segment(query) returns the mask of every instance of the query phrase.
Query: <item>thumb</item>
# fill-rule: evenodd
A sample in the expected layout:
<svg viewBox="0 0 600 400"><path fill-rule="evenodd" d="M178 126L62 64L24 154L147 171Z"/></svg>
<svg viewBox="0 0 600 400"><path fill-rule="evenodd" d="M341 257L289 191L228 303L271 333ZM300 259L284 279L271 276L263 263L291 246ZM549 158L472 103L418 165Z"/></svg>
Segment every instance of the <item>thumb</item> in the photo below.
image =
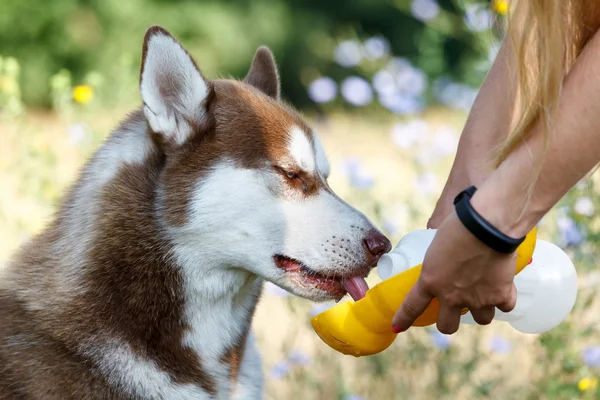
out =
<svg viewBox="0 0 600 400"><path fill-rule="evenodd" d="M433 298L433 296L426 292L423 288L419 280L415 286L410 291L399 309L392 320L393 328L396 333L402 332L408 329L425 310Z"/></svg>

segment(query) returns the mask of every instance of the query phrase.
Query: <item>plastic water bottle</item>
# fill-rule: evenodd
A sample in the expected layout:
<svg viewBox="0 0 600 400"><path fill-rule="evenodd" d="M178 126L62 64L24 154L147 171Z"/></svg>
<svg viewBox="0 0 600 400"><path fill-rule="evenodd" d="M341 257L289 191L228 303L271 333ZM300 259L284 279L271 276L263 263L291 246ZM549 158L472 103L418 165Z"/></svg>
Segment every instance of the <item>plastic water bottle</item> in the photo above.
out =
<svg viewBox="0 0 600 400"><path fill-rule="evenodd" d="M517 300L515 308L509 314L496 309L494 320L505 321L509 323L517 330L524 333L542 333L554 328L565 320L571 311L576 301L578 283L575 267L565 252L557 246L549 242L537 239L531 263L515 276L514 282L517 290ZM436 233L434 229L414 231L408 234L400 241L393 251L385 255L380 259L377 268L380 279L385 280L422 263L426 252ZM461 316L461 323L476 324L470 312Z"/></svg>

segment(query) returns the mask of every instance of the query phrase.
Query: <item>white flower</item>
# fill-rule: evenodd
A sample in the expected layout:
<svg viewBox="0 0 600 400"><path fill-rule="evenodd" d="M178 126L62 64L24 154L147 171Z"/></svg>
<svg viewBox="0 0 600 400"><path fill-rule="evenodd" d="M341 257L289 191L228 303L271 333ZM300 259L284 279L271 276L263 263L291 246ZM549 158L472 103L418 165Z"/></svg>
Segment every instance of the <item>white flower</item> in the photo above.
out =
<svg viewBox="0 0 600 400"><path fill-rule="evenodd" d="M443 85L437 94L438 99L444 104L449 107L466 111L469 111L475 100L478 92L474 88L461 84L451 82Z"/></svg>
<svg viewBox="0 0 600 400"><path fill-rule="evenodd" d="M84 144L86 142L91 139L91 129L84 123L81 122L72 124L68 128L69 140L71 144L75 146Z"/></svg>
<svg viewBox="0 0 600 400"><path fill-rule="evenodd" d="M342 168L345 174L349 179L352 186L360 190L364 190L368 189L374 185L375 179L372 174L367 171L364 166L361 160L353 158L342 159Z"/></svg>
<svg viewBox="0 0 600 400"><path fill-rule="evenodd" d="M440 7L436 0L413 0L411 7L412 15L417 19L423 21L427 21L433 19L438 16L440 11Z"/></svg>
<svg viewBox="0 0 600 400"><path fill-rule="evenodd" d="M427 87L428 82L426 73L420 69L410 66L407 68L405 68L398 72L396 79L397 79L397 85L400 91L404 93L408 94L412 96L421 96L424 92Z"/></svg>
<svg viewBox="0 0 600 400"><path fill-rule="evenodd" d="M429 126L427 122L423 120L413 120L405 124L399 123L394 125L392 129L392 140L398 147L405 148L410 148L417 143L425 140L429 131Z"/></svg>
<svg viewBox="0 0 600 400"><path fill-rule="evenodd" d="M396 93L397 89L396 83L394 77L390 71L386 70L380 70L375 73L372 80L374 89L381 95L392 95Z"/></svg>
<svg viewBox="0 0 600 400"><path fill-rule="evenodd" d="M308 94L310 98L314 101L318 103L326 103L330 102L335 99L337 92L337 85L334 80L328 77L320 77L311 83L308 88Z"/></svg>
<svg viewBox="0 0 600 400"><path fill-rule="evenodd" d="M361 49L359 43L351 40L347 40L342 42L336 47L334 56L337 63L344 67L351 67L355 66L359 64L361 60Z"/></svg>
<svg viewBox="0 0 600 400"><path fill-rule="evenodd" d="M581 197L576 200L574 206L574 210L577 214L588 217L593 216L595 212L595 208L592 200L588 197Z"/></svg>
<svg viewBox="0 0 600 400"><path fill-rule="evenodd" d="M420 149L417 153L415 158L417 163L421 166L430 167L434 165L440 159L440 155L431 147L425 147Z"/></svg>
<svg viewBox="0 0 600 400"><path fill-rule="evenodd" d="M393 235L397 233L399 229L398 228L398 224L393 221L389 220L387 220L383 222L382 227L384 231L391 235Z"/></svg>
<svg viewBox="0 0 600 400"><path fill-rule="evenodd" d="M472 4L467 6L464 20L468 28L476 32L480 32L488 29L491 27L492 19L492 14L490 10L486 7L482 5L478 4Z"/></svg>
<svg viewBox="0 0 600 400"><path fill-rule="evenodd" d="M375 183L375 179L372 174L365 170L361 169L356 172L355 174L350 177L352 186L360 190L366 190L372 187Z"/></svg>
<svg viewBox="0 0 600 400"><path fill-rule="evenodd" d="M456 132L453 128L445 127L438 130L435 134L433 138L433 151L438 155L443 157L452 154L456 152L458 145L458 136Z"/></svg>
<svg viewBox="0 0 600 400"><path fill-rule="evenodd" d="M356 106L364 106L370 103L373 97L373 90L367 81L361 77L351 76L344 80L341 85L341 94L347 102Z"/></svg>
<svg viewBox="0 0 600 400"><path fill-rule="evenodd" d="M422 100L418 98L413 97L404 95L399 93L395 93L390 95L380 95L378 99L380 104L389 110L397 114L407 115L410 114L414 114L422 110L424 105Z"/></svg>
<svg viewBox="0 0 600 400"><path fill-rule="evenodd" d="M432 172L427 172L420 175L415 182L416 190L422 193L427 194L436 194L439 189L439 185L437 177Z"/></svg>
<svg viewBox="0 0 600 400"><path fill-rule="evenodd" d="M387 40L381 37L373 37L366 40L364 44L364 48L365 58L373 60L382 58L388 54L390 46Z"/></svg>

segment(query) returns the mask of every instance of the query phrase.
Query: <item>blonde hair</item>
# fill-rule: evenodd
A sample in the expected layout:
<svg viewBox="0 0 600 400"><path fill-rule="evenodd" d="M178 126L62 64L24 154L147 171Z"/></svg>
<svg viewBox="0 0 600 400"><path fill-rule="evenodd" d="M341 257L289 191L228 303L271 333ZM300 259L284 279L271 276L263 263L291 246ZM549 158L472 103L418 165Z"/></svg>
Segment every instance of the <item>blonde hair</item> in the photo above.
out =
<svg viewBox="0 0 600 400"><path fill-rule="evenodd" d="M519 0L513 6L508 19L508 37L515 52L515 65L518 78L517 99L513 117L513 125L507 139L497 151L494 163L497 167L510 153L531 136L534 127L539 127L544 136L547 149L549 142L563 80L583 48L600 26L600 0ZM545 154L536 155L537 162L543 159Z"/></svg>

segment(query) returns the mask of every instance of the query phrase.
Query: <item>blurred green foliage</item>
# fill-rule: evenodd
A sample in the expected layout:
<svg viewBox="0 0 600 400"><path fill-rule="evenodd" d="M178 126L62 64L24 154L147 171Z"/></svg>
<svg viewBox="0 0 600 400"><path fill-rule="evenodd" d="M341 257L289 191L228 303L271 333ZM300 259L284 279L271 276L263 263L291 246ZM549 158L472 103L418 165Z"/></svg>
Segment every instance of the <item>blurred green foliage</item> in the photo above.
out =
<svg viewBox="0 0 600 400"><path fill-rule="evenodd" d="M390 42L392 54L406 58L434 79L443 75L473 85L478 85L483 77L484 69L475 67L484 57L487 61L487 48L484 44L490 41L490 34L472 32L463 25L462 12L465 6L475 1L439 0L440 11L437 17L425 23L411 15L411 0L168 0L54 0L50 3L43 0L1 0L0 5L0 54L15 57L22 66L21 85L25 104L32 106L50 106L52 102L51 77L63 70L70 71L74 85L84 82L90 71L98 71L105 80L112 83L110 94L115 97L137 96L136 85L143 34L150 25L159 24L173 33L192 53L207 76L231 75L243 78L254 51L259 45L266 44L273 49L280 67L284 96L298 107L305 108L313 105L305 90L310 81L322 75L327 75L338 81L349 74L371 76L378 65L374 60L349 69L335 63L333 56L337 44L343 40L359 40L373 36L382 36ZM126 93L118 92L123 86L127 87Z"/></svg>

